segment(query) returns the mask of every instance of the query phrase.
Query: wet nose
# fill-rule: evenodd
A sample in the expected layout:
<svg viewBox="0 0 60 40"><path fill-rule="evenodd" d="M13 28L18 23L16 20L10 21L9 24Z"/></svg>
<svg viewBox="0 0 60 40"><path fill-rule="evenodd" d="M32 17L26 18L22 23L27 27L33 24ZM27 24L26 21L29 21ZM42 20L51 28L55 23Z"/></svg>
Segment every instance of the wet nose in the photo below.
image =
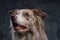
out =
<svg viewBox="0 0 60 40"><path fill-rule="evenodd" d="M16 16L11 16L11 19L14 20L16 19Z"/></svg>

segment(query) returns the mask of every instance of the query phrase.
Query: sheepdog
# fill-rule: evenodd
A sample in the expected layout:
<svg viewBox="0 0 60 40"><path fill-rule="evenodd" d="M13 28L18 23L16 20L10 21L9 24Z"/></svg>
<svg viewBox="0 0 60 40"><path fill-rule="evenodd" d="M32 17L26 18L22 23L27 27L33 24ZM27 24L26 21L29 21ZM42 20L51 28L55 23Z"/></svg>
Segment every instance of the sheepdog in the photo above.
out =
<svg viewBox="0 0 60 40"><path fill-rule="evenodd" d="M12 40L48 40L45 30L44 26L45 28L44 22L44 18L45 18L47 14L44 12L38 9L13 9L15 10L11 10L9 11L10 17L10 24L11 30Z"/></svg>

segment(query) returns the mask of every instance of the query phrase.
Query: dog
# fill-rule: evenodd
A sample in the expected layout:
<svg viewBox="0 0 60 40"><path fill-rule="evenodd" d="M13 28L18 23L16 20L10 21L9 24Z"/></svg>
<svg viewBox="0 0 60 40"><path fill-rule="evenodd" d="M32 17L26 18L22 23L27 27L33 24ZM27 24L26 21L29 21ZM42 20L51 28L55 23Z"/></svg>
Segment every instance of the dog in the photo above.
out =
<svg viewBox="0 0 60 40"><path fill-rule="evenodd" d="M44 12L38 9L13 9L15 10L11 10L9 11L10 17L10 24L11 30L12 40L48 40L47 35L46 36L44 25L45 27L44 22L44 18L45 18L47 14Z"/></svg>

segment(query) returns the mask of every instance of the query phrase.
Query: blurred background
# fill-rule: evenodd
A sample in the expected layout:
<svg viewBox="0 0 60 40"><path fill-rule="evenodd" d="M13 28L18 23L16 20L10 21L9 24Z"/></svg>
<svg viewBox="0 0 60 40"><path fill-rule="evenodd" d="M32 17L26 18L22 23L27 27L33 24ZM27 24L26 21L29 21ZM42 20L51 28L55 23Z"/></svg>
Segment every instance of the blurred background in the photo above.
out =
<svg viewBox="0 0 60 40"><path fill-rule="evenodd" d="M49 40L60 40L60 0L0 0L0 40L11 40L10 29L9 27L10 19L8 12L8 11L12 9L15 9L20 8L18 9L27 8L31 9L34 8L39 8L43 11L47 13L48 15L45 20L46 28L46 32Z"/></svg>

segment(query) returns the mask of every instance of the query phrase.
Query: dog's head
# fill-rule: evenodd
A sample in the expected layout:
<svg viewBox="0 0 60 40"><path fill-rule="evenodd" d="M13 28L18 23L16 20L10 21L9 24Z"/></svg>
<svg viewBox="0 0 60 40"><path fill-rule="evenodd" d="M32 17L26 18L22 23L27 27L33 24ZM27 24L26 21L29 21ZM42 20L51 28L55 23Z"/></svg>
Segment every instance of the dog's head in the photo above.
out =
<svg viewBox="0 0 60 40"><path fill-rule="evenodd" d="M42 19L45 18L46 14L40 10L36 9L17 9L13 10L10 10L9 13L11 17L11 20L13 25L13 29L17 32L26 32L33 29L34 27L32 26L37 25L39 24L36 22L40 19L37 18L39 17ZM34 24L36 23L37 23L38 24Z"/></svg>

